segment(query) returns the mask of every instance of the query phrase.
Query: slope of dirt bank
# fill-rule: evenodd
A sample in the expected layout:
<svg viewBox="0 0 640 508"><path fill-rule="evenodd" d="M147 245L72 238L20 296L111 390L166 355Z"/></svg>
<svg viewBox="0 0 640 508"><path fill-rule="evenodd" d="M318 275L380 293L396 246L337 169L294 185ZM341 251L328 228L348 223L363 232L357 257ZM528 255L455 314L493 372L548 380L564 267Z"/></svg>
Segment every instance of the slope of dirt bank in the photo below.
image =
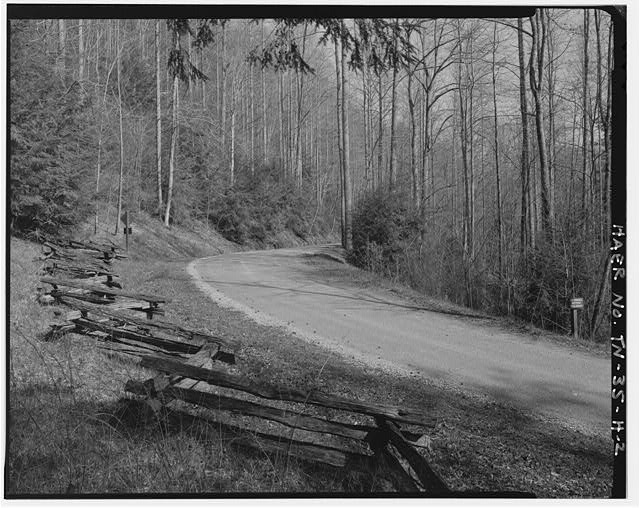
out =
<svg viewBox="0 0 640 508"><path fill-rule="evenodd" d="M232 252L242 249L238 245L225 239L213 228L208 228L201 223L197 222L168 227L163 224L158 217L153 217L144 212L130 214L130 222L132 229L132 234L129 239L130 258L134 260L155 259L181 259L194 258L213 255L223 252ZM92 221L84 224L79 228L76 237L102 239L118 244L124 248L125 242L122 223L118 235L114 235L115 223L108 225L103 224L99 225L97 235L94 235L94 225ZM111 216L115 219L115 212Z"/></svg>

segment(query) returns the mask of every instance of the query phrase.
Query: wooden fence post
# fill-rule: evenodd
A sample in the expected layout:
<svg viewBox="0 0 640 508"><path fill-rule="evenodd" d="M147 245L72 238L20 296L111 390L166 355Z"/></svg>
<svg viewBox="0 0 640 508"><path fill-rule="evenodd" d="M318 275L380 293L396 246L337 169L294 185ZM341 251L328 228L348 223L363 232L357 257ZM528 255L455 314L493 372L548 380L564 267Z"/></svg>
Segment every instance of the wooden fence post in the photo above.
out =
<svg viewBox="0 0 640 508"><path fill-rule="evenodd" d="M129 236L131 232L130 230L129 223L129 212L125 210L125 237L126 251L129 252Z"/></svg>

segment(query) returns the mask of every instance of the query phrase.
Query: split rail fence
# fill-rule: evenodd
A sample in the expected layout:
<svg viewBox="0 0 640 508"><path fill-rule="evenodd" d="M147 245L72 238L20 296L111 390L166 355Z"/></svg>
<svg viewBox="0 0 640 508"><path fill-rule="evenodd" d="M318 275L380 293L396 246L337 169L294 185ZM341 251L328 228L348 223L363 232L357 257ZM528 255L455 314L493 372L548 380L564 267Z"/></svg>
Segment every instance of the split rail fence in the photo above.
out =
<svg viewBox="0 0 640 508"><path fill-rule="evenodd" d="M423 410L354 400L313 390L304 392L290 387L259 383L224 366L235 366L239 343L207 332L189 329L152 317L164 314L163 305L169 302L168 298L126 291L113 268L113 261L125 258L115 245L86 242L49 240L43 244L44 271L47 275L40 280L52 288L40 296L66 306L70 310L59 313L61 320L50 328L45 340L56 340L61 334L73 332L96 338L98 346L109 351L138 357L140 366L159 373L145 381L131 380L126 382L125 391L146 401L160 418L173 401L181 401L183 407L197 407L205 410L207 419L234 433L233 444L279 455L336 467L386 475L398 491L438 497L475 497L480 496L533 497L526 492L453 492L431 466L419 449L429 440L424 431L435 426L436 419ZM135 317L136 313L146 314L146 318Z"/></svg>

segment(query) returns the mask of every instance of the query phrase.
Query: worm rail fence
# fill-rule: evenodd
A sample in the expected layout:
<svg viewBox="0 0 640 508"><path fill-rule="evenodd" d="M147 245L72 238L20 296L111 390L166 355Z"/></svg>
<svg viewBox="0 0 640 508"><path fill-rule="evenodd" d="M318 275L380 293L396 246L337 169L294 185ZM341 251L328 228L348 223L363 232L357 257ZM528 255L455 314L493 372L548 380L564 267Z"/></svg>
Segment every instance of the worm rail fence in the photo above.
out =
<svg viewBox="0 0 640 508"><path fill-rule="evenodd" d="M158 374L144 381L130 380L126 382L125 391L144 400L160 418L176 400L181 407L197 407L202 416L234 433L233 444L278 455L371 474L384 475L397 491L437 497L534 497L524 492L456 492L451 490L419 451L429 441L424 432L435 425L437 419L421 410L359 401L316 391L301 391L289 387L258 383L237 372L236 355L240 345L228 339L151 318L164 314L162 306L170 301L166 298L126 291L113 268L113 260L125 258L113 244L50 239L43 244L44 275L41 279L50 289L39 288L41 303L61 303L69 310L56 312L61 319L50 327L44 340L55 340L62 334L72 332L95 338L98 347L120 354L136 356L141 367L154 371Z"/></svg>

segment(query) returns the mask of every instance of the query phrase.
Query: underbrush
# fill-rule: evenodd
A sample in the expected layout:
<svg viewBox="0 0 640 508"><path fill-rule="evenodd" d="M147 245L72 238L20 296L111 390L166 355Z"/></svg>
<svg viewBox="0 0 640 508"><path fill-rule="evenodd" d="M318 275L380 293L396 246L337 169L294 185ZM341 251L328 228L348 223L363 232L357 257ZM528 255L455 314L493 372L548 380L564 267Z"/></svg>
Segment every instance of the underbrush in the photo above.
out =
<svg viewBox="0 0 640 508"><path fill-rule="evenodd" d="M406 195L377 192L367 196L358 203L353 220L353 250L350 255L351 262L357 266L374 272L411 287L427 295L497 315L512 316L544 329L567 335L572 332L570 298L584 296L585 308L580 314L580 330L582 339L604 342L608 336L609 324L608 312L610 298L605 290L603 300L598 299L603 260L602 256L579 235L557 235L561 238L553 245L539 238L536 247L528 250L522 255L518 252L506 252L503 271L499 270L495 246L485 246L484 254L476 252L473 257L466 255L460 234L433 221L428 221L422 229L421 220Z"/></svg>
<svg viewBox="0 0 640 508"><path fill-rule="evenodd" d="M262 168L259 175L253 177L244 172L234 186L226 189L212 204L209 214L209 222L227 239L238 244L259 247L277 248L326 239L330 233L326 212L320 204L307 198L313 191L309 188L297 188L292 181L279 181L276 168ZM305 187L310 185L305 181Z"/></svg>

